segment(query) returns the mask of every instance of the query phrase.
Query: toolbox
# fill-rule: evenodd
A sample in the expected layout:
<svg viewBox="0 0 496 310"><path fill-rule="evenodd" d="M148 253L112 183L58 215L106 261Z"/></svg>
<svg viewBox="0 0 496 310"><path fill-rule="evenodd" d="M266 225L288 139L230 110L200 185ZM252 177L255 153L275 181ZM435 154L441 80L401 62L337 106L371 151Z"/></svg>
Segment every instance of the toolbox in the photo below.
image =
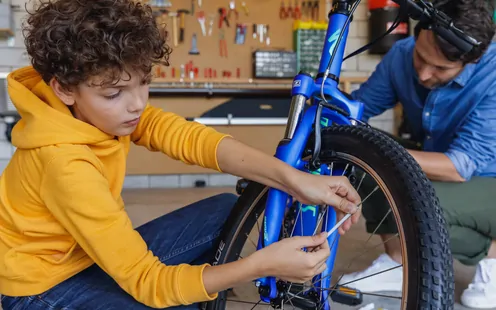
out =
<svg viewBox="0 0 496 310"><path fill-rule="evenodd" d="M253 53L253 78L280 79L292 79L298 74L296 59L296 53L291 51L258 50Z"/></svg>

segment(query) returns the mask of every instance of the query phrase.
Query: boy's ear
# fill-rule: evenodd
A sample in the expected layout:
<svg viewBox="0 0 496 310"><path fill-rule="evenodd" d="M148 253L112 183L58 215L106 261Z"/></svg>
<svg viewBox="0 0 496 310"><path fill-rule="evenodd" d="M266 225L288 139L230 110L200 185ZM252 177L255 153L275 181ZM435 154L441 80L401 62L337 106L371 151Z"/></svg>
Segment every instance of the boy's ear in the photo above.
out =
<svg viewBox="0 0 496 310"><path fill-rule="evenodd" d="M61 85L55 78L52 78L50 82L50 86L53 90L54 92L61 101L68 106L71 106L75 104L75 100L73 91L68 90Z"/></svg>

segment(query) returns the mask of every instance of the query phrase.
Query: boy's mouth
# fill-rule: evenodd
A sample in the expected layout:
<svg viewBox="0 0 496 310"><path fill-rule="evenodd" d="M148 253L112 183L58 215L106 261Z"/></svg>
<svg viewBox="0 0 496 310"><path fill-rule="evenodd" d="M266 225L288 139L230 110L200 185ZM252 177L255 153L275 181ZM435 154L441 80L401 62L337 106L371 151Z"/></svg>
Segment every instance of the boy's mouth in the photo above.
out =
<svg viewBox="0 0 496 310"><path fill-rule="evenodd" d="M126 122L123 124L130 126L134 126L138 124L140 119L140 117L136 118L132 120Z"/></svg>

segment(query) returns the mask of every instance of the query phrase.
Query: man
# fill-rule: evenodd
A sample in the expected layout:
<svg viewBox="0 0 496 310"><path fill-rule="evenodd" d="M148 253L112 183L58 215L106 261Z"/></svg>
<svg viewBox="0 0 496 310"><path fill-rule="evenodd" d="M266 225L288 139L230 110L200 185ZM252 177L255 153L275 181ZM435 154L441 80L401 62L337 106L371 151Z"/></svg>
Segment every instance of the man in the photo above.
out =
<svg viewBox="0 0 496 310"><path fill-rule="evenodd" d="M491 42L495 32L492 9L486 0L454 0L440 5L439 9L455 20L453 24L470 36L481 42L480 46L465 55L431 31L416 27L415 36L396 43L386 55L368 81L352 94L354 99L365 102L365 120L380 114L400 102L411 127L413 134L423 145L421 150L409 150L428 177L432 180L446 217L454 257L466 265L478 265L474 280L463 293L461 300L464 305L474 308L496 307L496 158L496 44ZM341 279L340 284L356 281L348 285L364 292L402 290L402 269L396 269L361 280L362 278L396 266L401 262L401 249L399 240L394 238L385 244L386 253L382 255L366 270L346 275ZM373 234L386 213L384 209L388 204L379 196L364 203L363 214L367 221L367 231ZM394 219L389 217L377 232L384 242L397 233Z"/></svg>

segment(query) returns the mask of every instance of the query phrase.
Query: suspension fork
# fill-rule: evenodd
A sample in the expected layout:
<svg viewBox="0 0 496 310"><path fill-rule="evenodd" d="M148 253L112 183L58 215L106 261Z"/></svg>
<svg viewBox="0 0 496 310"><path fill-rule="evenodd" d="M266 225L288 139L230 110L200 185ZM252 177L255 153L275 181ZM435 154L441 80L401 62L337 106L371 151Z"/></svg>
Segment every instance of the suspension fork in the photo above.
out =
<svg viewBox="0 0 496 310"><path fill-rule="evenodd" d="M284 136L279 145L276 152L276 157L290 165L298 169L297 165L301 162L301 153L304 149L310 128L306 129L307 133L299 134L297 139L293 140L298 126L301 123L304 109L307 98L303 95L295 93L292 97L288 120ZM288 194L277 189L271 188L268 192L265 214L263 219L262 230L258 242L257 251L279 240L281 229L288 204ZM276 281L274 277L267 277L256 280L256 284L259 288L262 300L268 302L277 297Z"/></svg>

